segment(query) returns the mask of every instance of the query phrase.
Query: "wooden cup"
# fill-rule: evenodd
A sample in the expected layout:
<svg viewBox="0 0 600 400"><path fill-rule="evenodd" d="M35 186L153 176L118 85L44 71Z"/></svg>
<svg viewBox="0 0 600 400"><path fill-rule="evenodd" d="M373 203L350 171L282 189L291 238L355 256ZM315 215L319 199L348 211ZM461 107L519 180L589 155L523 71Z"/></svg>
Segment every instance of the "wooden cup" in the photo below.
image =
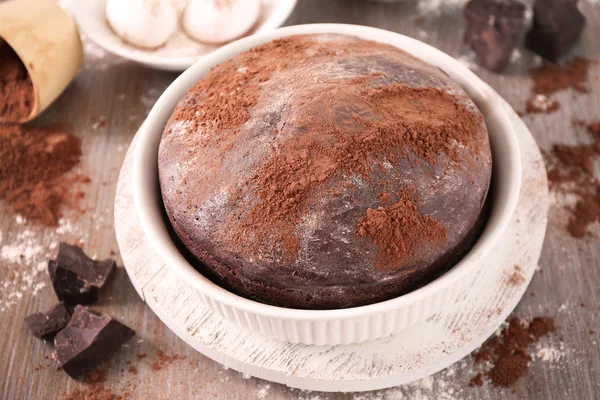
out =
<svg viewBox="0 0 600 400"><path fill-rule="evenodd" d="M34 92L34 104L31 114L21 121L3 121L0 117L0 122L26 122L31 120L47 109L71 82L83 61L83 50L77 26L70 16L53 0L14 0L0 3L0 42L5 41L19 56L26 68L33 84Z"/></svg>

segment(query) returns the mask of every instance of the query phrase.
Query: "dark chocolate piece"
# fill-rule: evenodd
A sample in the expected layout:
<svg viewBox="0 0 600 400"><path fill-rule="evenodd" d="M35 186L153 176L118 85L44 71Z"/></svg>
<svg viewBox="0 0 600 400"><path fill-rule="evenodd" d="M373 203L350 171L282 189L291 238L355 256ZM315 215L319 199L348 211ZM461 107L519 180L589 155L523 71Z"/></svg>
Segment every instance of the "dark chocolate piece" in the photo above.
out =
<svg viewBox="0 0 600 400"><path fill-rule="evenodd" d="M525 45L529 49L548 60L555 62L567 52L570 48L580 37L585 25L585 17L578 8L578 0L537 0L534 5L533 25L526 37Z"/></svg>
<svg viewBox="0 0 600 400"><path fill-rule="evenodd" d="M51 309L46 314L39 312L35 313L26 317L24 323L34 336L41 339L51 339L61 330L67 325L70 319L70 315L64 303L60 302Z"/></svg>
<svg viewBox="0 0 600 400"><path fill-rule="evenodd" d="M78 305L75 309L72 317L67 326L57 334L54 340L57 357L60 366L71 378L78 378L88 371L93 369L118 350L136 334L133 330L113 318L91 311L85 307Z"/></svg>
<svg viewBox="0 0 600 400"><path fill-rule="evenodd" d="M519 40L523 29L525 17L525 6L516 0L472 0L465 6L464 13L467 27L464 37L464 42L472 48L475 52L479 63L486 68L495 71L500 71L507 65L510 60L511 55Z"/></svg>
<svg viewBox="0 0 600 400"><path fill-rule="evenodd" d="M103 261L96 261L89 258L84 253L79 247L70 245L60 242L57 259L49 261L48 268L49 274L56 294L58 298L67 304L73 306L77 304L89 304L97 302L100 289L105 286L111 273L116 266L115 260L107 259Z"/></svg>

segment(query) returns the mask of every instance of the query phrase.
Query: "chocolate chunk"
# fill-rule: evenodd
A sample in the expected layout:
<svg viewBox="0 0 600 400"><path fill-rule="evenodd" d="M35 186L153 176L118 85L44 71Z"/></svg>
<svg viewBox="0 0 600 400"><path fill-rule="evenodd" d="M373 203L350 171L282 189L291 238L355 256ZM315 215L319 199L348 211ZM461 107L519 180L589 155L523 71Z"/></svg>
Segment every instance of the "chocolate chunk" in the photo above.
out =
<svg viewBox="0 0 600 400"><path fill-rule="evenodd" d="M61 330L66 326L70 319L70 315L64 303L60 302L51 309L46 314L39 312L35 313L26 317L24 323L34 336L41 339L53 339L57 332Z"/></svg>
<svg viewBox="0 0 600 400"><path fill-rule="evenodd" d="M534 5L533 25L526 37L525 45L529 49L554 63L569 50L569 49L580 37L585 25L585 18L578 8L578 0L537 0Z"/></svg>
<svg viewBox="0 0 600 400"><path fill-rule="evenodd" d="M56 352L60 367L72 378L78 378L88 371L93 369L118 350L135 335L134 331L116 320L109 317L89 310L79 304L75 309L72 317L67 326L57 334L54 340Z"/></svg>
<svg viewBox="0 0 600 400"><path fill-rule="evenodd" d="M115 260L109 259L100 262L93 260L86 256L79 247L69 245L64 243L60 243L57 259L49 261L48 268L49 274L56 294L58 298L67 304L73 306L77 304L89 304L97 302L100 289L104 287L111 273L116 266Z"/></svg>
<svg viewBox="0 0 600 400"><path fill-rule="evenodd" d="M472 48L475 52L479 63L486 68L495 71L501 71L508 63L512 53L518 42L524 25L525 13L525 6L516 0L472 0L464 7L464 15L467 27L464 37L464 42Z"/></svg>

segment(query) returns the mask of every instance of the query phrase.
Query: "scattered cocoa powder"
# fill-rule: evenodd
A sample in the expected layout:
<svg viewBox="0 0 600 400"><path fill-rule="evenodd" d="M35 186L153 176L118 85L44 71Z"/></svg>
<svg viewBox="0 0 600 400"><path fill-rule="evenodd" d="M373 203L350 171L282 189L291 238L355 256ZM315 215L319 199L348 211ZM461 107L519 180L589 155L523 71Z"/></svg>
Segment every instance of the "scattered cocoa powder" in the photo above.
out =
<svg viewBox="0 0 600 400"><path fill-rule="evenodd" d="M583 145L573 146L557 144L553 146L553 154L562 165L572 167L583 170L582 172L593 175L594 157L598 155L600 150L600 143L597 142L589 145Z"/></svg>
<svg viewBox="0 0 600 400"><path fill-rule="evenodd" d="M549 96L553 93L571 87L579 92L587 93L586 84L589 65L591 61L584 58L575 58L569 63L563 66L550 63L545 63L541 66L531 71L530 74L534 82L532 89L532 95L526 102L526 113L550 113L560 109L560 103L555 99Z"/></svg>
<svg viewBox="0 0 600 400"><path fill-rule="evenodd" d="M517 286L518 286L524 283L526 279L525 278L522 273L522 269L517 265L515 265L513 269L515 270L510 274L508 282L512 285Z"/></svg>
<svg viewBox="0 0 600 400"><path fill-rule="evenodd" d="M66 400L125 400L137 398L132 393L137 389L139 381L135 378L126 374L127 372L135 377L138 372L136 367L128 360L124 362L128 365L128 369L120 368L122 361L116 360L102 362L100 367L86 373L83 378L83 384L78 387L66 396ZM117 394L110 388L107 382L107 376L110 369L118 370L121 375L121 382L122 387ZM165 362L172 359L170 357L166 357ZM146 358L144 353L140 359Z"/></svg>
<svg viewBox="0 0 600 400"><path fill-rule="evenodd" d="M0 39L0 119L4 122L19 122L25 120L31 113L33 109L35 100L34 93L34 88L26 68L16 53L5 43Z"/></svg>
<svg viewBox="0 0 600 400"><path fill-rule="evenodd" d="M381 268L392 267L402 261L419 242L443 243L446 238L446 230L442 224L431 217L419 214L417 210L417 204L408 196L407 192L403 192L398 202L388 207L380 207L376 209L367 209L366 214L358 224L356 234L362 237L368 237L372 239L377 249L376 267Z"/></svg>
<svg viewBox="0 0 600 400"><path fill-rule="evenodd" d="M186 356L174 355L170 356L163 351L159 349L156 354L158 358L149 365L153 371L159 371L177 361L185 360L187 358Z"/></svg>
<svg viewBox="0 0 600 400"><path fill-rule="evenodd" d="M78 388L71 392L64 400L124 400L132 398L128 394L121 395L113 393L111 389L105 388L103 385L96 384L90 385L85 388Z"/></svg>
<svg viewBox="0 0 600 400"><path fill-rule="evenodd" d="M414 158L415 162L435 163L438 156L443 153L455 161L459 160L456 143L478 150L482 143L478 131L481 118L447 91L430 87L415 88L397 84L377 88L374 83L385 78L380 72L358 79L340 78L336 85L351 85L357 92L346 95L330 89L327 84L316 90L313 75L297 74L289 83L293 93L305 93L307 87L316 91L296 109L293 125L307 128L303 135L292 135L272 152L267 162L246 184L256 188L257 203L241 218L232 215L231 244L257 252L283 243L284 256L293 257L300 246L294 230L312 198L335 174L357 175L369 180L375 171L382 170L384 162L397 162L402 158ZM310 66L320 62L319 57L327 57L328 62L334 62L341 53L327 41L319 41L309 36L298 36L278 40L259 46L232 59L210 71L192 90L199 96L186 96L171 118L171 122L186 121L189 131L211 132L193 143L221 150L221 157L230 149L242 126L250 117L249 110L258 104L261 90L276 72L284 72L289 64ZM420 240L444 240L444 232L438 222L417 212L417 199L409 199L406 191L391 213L388 222L403 222L394 228L395 236L407 238L403 244L390 251L391 238L385 243L375 238L373 230L365 229L370 218L380 218L382 213L375 210L367 211L356 231L378 242L377 247L381 250L387 249L386 265L398 264L410 250L410 246ZM348 108L348 122L341 124L333 118L314 119L333 104ZM345 51L368 51L372 42L351 42ZM363 108L365 114L377 113L377 119L354 110ZM172 127L165 132L164 139L174 132ZM352 96L357 96L362 103L358 105ZM284 124L279 135L286 135ZM197 107L197 101L202 101L203 108ZM419 230L406 230L414 227L424 228Z"/></svg>
<svg viewBox="0 0 600 400"><path fill-rule="evenodd" d="M62 207L66 205L75 207L82 196L80 190L76 196L72 186L89 182L88 176L68 174L79 162L81 155L80 140L72 135L50 127L42 128L0 124L0 194L0 200L4 200L12 210L29 220L37 221L47 226L55 226L62 215Z"/></svg>
<svg viewBox="0 0 600 400"><path fill-rule="evenodd" d="M106 370L101 368L97 368L97 369L87 372L84 376L83 380L84 382L89 384L96 383L104 383L106 380L107 374Z"/></svg>
<svg viewBox="0 0 600 400"><path fill-rule="evenodd" d="M496 386L510 387L527 371L531 358L528 353L529 346L539 341L542 337L555 330L554 319L546 317L537 317L527 324L523 323L519 318L513 318L508 321L508 326L502 330L501 335L493 338L489 341L474 355L475 363L489 362L492 366L484 374L478 373L471 382L479 383L480 379L485 376ZM470 386L482 386L472 384Z"/></svg>
<svg viewBox="0 0 600 400"><path fill-rule="evenodd" d="M497 340L497 338L493 338L488 342L487 346L482 347L478 352L473 355L475 364L478 364L491 360L491 347L494 347L489 344L493 341Z"/></svg>
<svg viewBox="0 0 600 400"><path fill-rule="evenodd" d="M596 141L599 141L600 139L600 121L592 123L586 126L589 133L593 136Z"/></svg>
<svg viewBox="0 0 600 400"><path fill-rule="evenodd" d="M553 319L548 317L539 317L532 320L529 324L528 331L533 337L534 341L538 341L542 337L551 332L555 331L555 324Z"/></svg>
<svg viewBox="0 0 600 400"><path fill-rule="evenodd" d="M477 375L472 378L469 384L469 386L474 387L479 387L483 386L483 375L482 373L478 373Z"/></svg>
<svg viewBox="0 0 600 400"><path fill-rule="evenodd" d="M582 238L589 235L588 226L593 223L600 221L600 186L597 182L591 193L581 193L580 197L572 211L572 216L569 221L567 227L568 232L575 238Z"/></svg>
<svg viewBox="0 0 600 400"><path fill-rule="evenodd" d="M577 196L577 201L574 207L570 209L571 215L567 224L567 230L574 238L582 238L589 235L588 228L590 224L600 221L600 181L594 174L594 165L600 154L600 121L586 125L578 120L573 120L574 128L585 126L591 137L592 143L573 146L559 144L555 145L550 153L546 155L548 177L551 187L555 190Z"/></svg>
<svg viewBox="0 0 600 400"><path fill-rule="evenodd" d="M586 58L576 57L568 63L562 66L557 64L545 63L541 66L531 71L531 76L534 82L532 90L533 94L549 94L572 87L579 91L585 91L585 84L587 80L588 68L592 62Z"/></svg>

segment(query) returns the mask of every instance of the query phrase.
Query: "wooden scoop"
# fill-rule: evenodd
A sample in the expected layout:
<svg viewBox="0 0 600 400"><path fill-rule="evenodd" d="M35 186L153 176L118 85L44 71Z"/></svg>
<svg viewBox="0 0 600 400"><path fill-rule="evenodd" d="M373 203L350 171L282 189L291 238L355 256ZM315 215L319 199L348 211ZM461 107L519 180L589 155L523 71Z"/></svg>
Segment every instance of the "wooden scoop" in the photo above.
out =
<svg viewBox="0 0 600 400"><path fill-rule="evenodd" d="M32 120L52 104L55 99L59 96L72 80L83 61L83 50L77 26L68 14L53 0L13 0L0 4L0 43L4 40L15 52L20 58L27 70L33 84L35 100L31 114L22 121L3 121L6 122L26 122Z"/></svg>

